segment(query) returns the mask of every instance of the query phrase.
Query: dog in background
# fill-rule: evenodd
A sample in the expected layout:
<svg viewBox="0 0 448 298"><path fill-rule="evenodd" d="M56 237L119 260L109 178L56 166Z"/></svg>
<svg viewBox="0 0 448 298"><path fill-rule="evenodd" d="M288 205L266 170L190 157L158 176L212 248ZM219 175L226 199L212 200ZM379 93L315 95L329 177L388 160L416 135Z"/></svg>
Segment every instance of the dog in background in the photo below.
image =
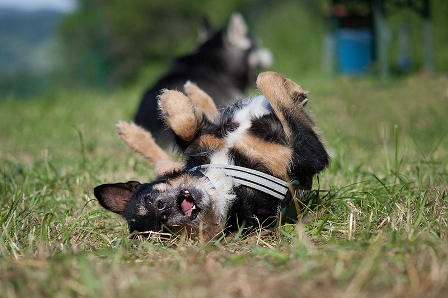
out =
<svg viewBox="0 0 448 298"><path fill-rule="evenodd" d="M95 187L94 194L103 207L124 217L128 223L131 232L161 231L162 225L172 232L185 231L191 236L209 240L219 234L237 231L243 228L248 229L273 227L277 224L282 204L291 204L297 200L306 205L308 197L305 193L310 191L313 177L329 165L329 159L322 138L308 110L304 107L308 100L307 94L299 85L275 72L260 73L257 79L257 86L262 95L242 100L220 111L216 110L210 97L195 85L190 83L185 86L187 96L179 91L165 90L159 98L159 106L164 120L180 142L179 146L184 154L184 163L176 162L156 144L150 133L133 123L119 122L116 128L121 138L132 150L141 154L155 165L156 180L150 183L129 182L124 183L105 184ZM277 186L289 185L278 193ZM211 114L205 113L207 109Z"/></svg>
<svg viewBox="0 0 448 298"><path fill-rule="evenodd" d="M249 35L247 26L242 16L238 13L234 13L230 18L228 26L221 30L217 30L205 22L201 37L202 43L192 53L176 59L168 72L153 85L144 95L139 106L134 119L135 123L151 132L159 144L170 146L174 141L158 114L157 97L163 89L181 90L186 81L190 81L196 84L214 99L216 105L220 107L227 104L232 100L239 99L247 88L255 82L258 68L268 68L272 63L272 55L268 50L258 48L254 39Z"/></svg>

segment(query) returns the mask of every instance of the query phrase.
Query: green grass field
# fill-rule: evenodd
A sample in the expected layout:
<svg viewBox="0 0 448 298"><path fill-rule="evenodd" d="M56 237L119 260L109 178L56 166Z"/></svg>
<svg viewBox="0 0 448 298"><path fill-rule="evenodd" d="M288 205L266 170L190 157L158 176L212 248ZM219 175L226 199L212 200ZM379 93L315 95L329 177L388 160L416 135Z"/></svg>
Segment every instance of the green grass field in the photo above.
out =
<svg viewBox="0 0 448 298"><path fill-rule="evenodd" d="M436 75L416 75L395 80L384 86L374 78L338 78L304 77L285 73L311 92L309 106L314 112L332 153L332 164L314 183L322 199L318 209L308 213L308 220L298 225L281 227L275 234L263 237L256 235L247 238L231 237L207 244L176 239L168 242L128 240L127 227L119 217L102 209L93 196L93 187L104 182L153 179L152 169L146 161L128 151L115 134L114 125L119 119L129 120L139 99L140 89L125 89L109 94L92 91L56 91L32 99L0 101L0 163L1 167L0 206L0 297L296 297L300 296L335 297L446 297L448 290L448 122L448 77Z"/></svg>

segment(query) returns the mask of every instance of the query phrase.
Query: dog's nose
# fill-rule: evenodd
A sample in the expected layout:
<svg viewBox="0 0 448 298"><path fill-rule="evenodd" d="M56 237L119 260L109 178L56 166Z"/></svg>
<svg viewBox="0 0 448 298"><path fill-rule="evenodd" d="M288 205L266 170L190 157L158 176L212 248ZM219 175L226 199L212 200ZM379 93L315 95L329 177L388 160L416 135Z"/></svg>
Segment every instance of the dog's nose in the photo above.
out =
<svg viewBox="0 0 448 298"><path fill-rule="evenodd" d="M171 212L171 210L169 204L162 199L160 199L155 202L155 207L157 208L157 212L159 217L162 222L166 222L168 219Z"/></svg>
<svg viewBox="0 0 448 298"><path fill-rule="evenodd" d="M156 206L159 211L162 211L166 209L166 205L167 205L164 201L160 200L158 202L157 200Z"/></svg>

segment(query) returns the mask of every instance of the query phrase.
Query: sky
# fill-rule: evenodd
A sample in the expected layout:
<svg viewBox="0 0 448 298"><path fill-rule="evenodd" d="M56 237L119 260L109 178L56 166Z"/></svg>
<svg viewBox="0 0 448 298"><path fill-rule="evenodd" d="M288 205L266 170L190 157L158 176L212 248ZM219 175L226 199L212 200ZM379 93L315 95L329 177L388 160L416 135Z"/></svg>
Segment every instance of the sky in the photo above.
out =
<svg viewBox="0 0 448 298"><path fill-rule="evenodd" d="M76 4L76 0L0 0L0 8L15 8L27 10L31 10L46 9L50 8L66 12L69 12L75 9Z"/></svg>

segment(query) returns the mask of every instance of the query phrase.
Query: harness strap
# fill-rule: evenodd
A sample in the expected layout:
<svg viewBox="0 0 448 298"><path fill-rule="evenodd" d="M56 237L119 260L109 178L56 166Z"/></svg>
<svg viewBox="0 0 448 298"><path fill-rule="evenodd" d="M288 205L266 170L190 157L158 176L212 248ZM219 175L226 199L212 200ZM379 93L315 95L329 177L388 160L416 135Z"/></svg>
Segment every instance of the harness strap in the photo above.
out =
<svg viewBox="0 0 448 298"><path fill-rule="evenodd" d="M268 174L255 170L239 166L220 164L205 164L193 168L188 171L192 172L199 171L204 172L202 171L209 169L216 169L223 170L226 175L232 177L237 182L241 184L261 191L273 196L281 201L285 201L288 197L288 190L293 196L302 197L301 192L306 192L311 190L311 182L300 184L298 179L289 179L289 183L283 180Z"/></svg>
<svg viewBox="0 0 448 298"><path fill-rule="evenodd" d="M278 214L283 213L285 218L281 220L287 222L291 220L295 221L300 213L300 207L298 203L298 200L306 198L310 193L312 184L312 180L307 178L300 179L294 176L290 177L286 174L285 179L286 181L265 173L244 167L232 165L218 164L206 164L188 169L189 172L201 174L205 176L210 184L213 185L204 172L209 169L216 169L224 171L225 175L231 177L234 181L243 185L266 193L278 199L279 201L278 210Z"/></svg>
<svg viewBox="0 0 448 298"><path fill-rule="evenodd" d="M189 171L203 170L210 169L216 169L223 170L226 175L232 177L236 182L241 184L263 192L268 194L282 201L283 201L287 198L288 190L289 192L288 184L283 180L262 172L243 167L233 165L215 164L206 164L190 169Z"/></svg>

